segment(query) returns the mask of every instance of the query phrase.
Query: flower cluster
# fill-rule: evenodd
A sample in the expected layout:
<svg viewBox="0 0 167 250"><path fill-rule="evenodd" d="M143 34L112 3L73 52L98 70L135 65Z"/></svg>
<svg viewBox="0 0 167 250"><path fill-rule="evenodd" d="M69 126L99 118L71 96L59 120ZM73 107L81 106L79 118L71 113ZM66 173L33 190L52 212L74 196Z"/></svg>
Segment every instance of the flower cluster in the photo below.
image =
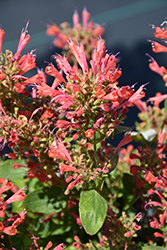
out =
<svg viewBox="0 0 167 250"><path fill-rule="evenodd" d="M167 69L163 66L160 67L156 61L152 57L147 54L150 58L149 68L153 71L160 75L163 79L165 82L165 86L167 86ZM152 25L152 28L156 30L155 31L154 36L159 39L164 39L163 42L167 43L167 34L166 21L165 21L161 24L162 28L154 25ZM157 42L149 40L151 42L152 46L152 51L156 53L167 52L167 47Z"/></svg>
<svg viewBox="0 0 167 250"><path fill-rule="evenodd" d="M149 216L152 217L150 223L150 227L154 229L158 229L158 231L154 232L154 236L162 238L166 243L167 239L167 236L165 228L166 228L167 222L166 217L167 213L167 209L166 194L167 190L166 189L167 182L165 178L164 177L158 178L160 179L157 178L153 175L151 175L149 179L153 182L151 183L155 183L154 186L155 189L150 189L147 194L150 197L148 202L146 203L145 208L147 210L149 208L153 210L153 207L156 208L153 213L153 216ZM158 202L156 198L156 201L153 201L154 196L157 196L158 200Z"/></svg>
<svg viewBox="0 0 167 250"><path fill-rule="evenodd" d="M51 63L45 68L45 72L38 69L37 74L31 77L24 77L23 74L36 66L35 61L35 56L32 52L27 55L21 56L21 52L26 45L30 40L30 36L26 33L28 24L22 32L17 51L14 56L10 53L3 54L1 49L1 79L0 92L2 96L0 106L0 142L3 148L7 144L14 151L7 154L8 158L17 159L25 159L25 164L13 163L14 170L24 167L28 168L27 175L28 179L31 180L37 177L39 182L49 185L55 185L58 191L61 186L66 195L71 193L70 198L64 198L63 208L73 217L80 227L83 223L77 214L76 209L80 195L74 192L94 189L101 193L105 181L116 166L118 158L118 151L126 144L132 141L129 132L130 128L122 126L129 108L137 101L145 96L144 88L145 84L135 91L135 85L118 87L118 80L122 73L117 63L117 55L107 53L104 41L96 36L93 44L91 57L88 57L88 48L84 46L83 42L78 46L69 36L67 41L68 50L72 56L73 66L69 62L69 58L58 54L55 57L57 68ZM93 29L91 21L88 24L89 14L84 8L83 15L83 28L87 32L91 30L89 34L93 39L92 32L99 30ZM127 132L115 149L112 145L106 143L106 139L113 138L116 134L121 132ZM74 13L75 30L82 28L78 21L77 13ZM48 86L46 80L46 73L54 78L52 86ZM57 217L61 222L64 218L64 212L58 212ZM47 217L49 221L54 214L52 211ZM38 247L36 236L33 244ZM109 192L110 187L108 186L104 193ZM46 250L52 246L49 242ZM1 40L1 47L2 49L3 34ZM3 95L7 94L7 98Z"/></svg>
<svg viewBox="0 0 167 250"><path fill-rule="evenodd" d="M44 248L39 247L41 248L39 248L38 242L37 244L37 240L40 238L34 236L31 238L33 241L33 242L30 248L31 249L42 249ZM60 244L53 248L53 250L63 250L66 246L64 243L60 243ZM53 245L54 244L50 241L49 241L46 246L45 248L43 249L46 250L50 249Z"/></svg>
<svg viewBox="0 0 167 250"><path fill-rule="evenodd" d="M90 14L87 10L88 9L84 8L82 14L82 25L79 21L79 16L77 11L76 9L73 15L73 27L71 28L69 24L70 23L64 22L60 25L60 29L54 22L51 26L48 23L46 33L49 36L56 36L56 39L54 39L53 43L56 47L64 49L63 50L63 54L65 53L68 60L73 62L77 62L75 58L69 49L67 41L70 37L73 41L77 41L78 43L82 43L85 48L86 54L86 58L89 59L92 51L96 46L97 42L104 32L104 28L100 25L96 24L93 23L93 21L89 21L91 15Z"/></svg>
<svg viewBox="0 0 167 250"><path fill-rule="evenodd" d="M141 226L137 225L135 221L134 223L135 220L139 222L140 221L142 217L141 213L138 214L131 219L127 218L127 216L124 212L120 218L118 220L115 215L112 211L108 209L109 216L106 217L106 220L103 226L104 234L107 238L109 242L109 245L118 247L116 248L119 249L124 249L124 250L128 249L128 247L133 246L135 250L136 248L137 250L137 245L133 242L131 242L131 238L137 236L135 232L141 229Z"/></svg>
<svg viewBox="0 0 167 250"><path fill-rule="evenodd" d="M37 74L25 78L24 73L36 67L34 50L26 55L22 55L22 51L30 40L30 36L27 32L28 23L21 33L19 44L15 54L7 50L2 54L2 45L5 32L0 28L0 152L7 144L11 151L4 155L13 160L8 160L2 155L5 164L0 163L1 172L5 169L18 172L18 181L24 182L28 187L28 194L26 198L22 188L18 190L6 179L0 178L0 216L2 220L0 224L0 237L4 240L0 247L5 245L5 238L16 234L18 225L25 219L25 210L14 216L8 209L8 204L25 199L23 203L27 213L24 232L27 238L23 239L21 232L17 234L22 246L32 249L49 249L54 246L54 250L64 249L66 244L72 244L73 248L86 250L91 249L140 249L140 237L133 242L133 238L139 234L142 227L151 235L150 228L155 229L154 236L163 240L162 245L166 246L167 237L166 230L167 205L166 201L167 183L166 145L167 135L167 95L159 93L154 97L150 97L147 102L141 100L145 95L145 87L147 83L142 85L136 91L136 85L120 87L118 82L122 72L118 64L117 54L109 54L106 49L104 40L100 38L104 31L102 26L95 27L94 23L89 21L90 15L84 8L82 26L79 22L79 16L76 10L73 16L74 27L70 28L67 23L61 24L61 29L55 24L48 26L47 34L56 36L55 45L62 48L66 51L66 55L54 55L55 63L48 63L44 71L37 68ZM140 111L139 115L140 121L136 123L136 133L132 129L123 125L130 107L136 105ZM151 61L148 67L162 76L166 83L167 73L165 67L159 67L155 60L149 56ZM153 26L155 30L155 37L167 40L167 29ZM114 147L111 143L117 134L125 132L123 139ZM153 52L166 52L166 47L153 42ZM141 144L140 146L128 145L127 148L121 148L134 140ZM53 82L50 87L47 83L47 75L53 76ZM4 194L8 190L15 193L7 199ZM85 234L96 235L92 240ZM141 234L143 242L149 239ZM5 221L5 214L12 215ZM164 107L160 108L164 100ZM42 244L47 247L38 247ZM140 222L140 226L135 221ZM12 161L12 170L10 166Z"/></svg>
<svg viewBox="0 0 167 250"><path fill-rule="evenodd" d="M38 69L37 74L31 77L25 77L22 75L36 66L36 59L33 51L30 53L21 56L21 52L30 40L30 36L27 32L28 22L26 28L22 31L18 47L16 52L13 57L13 53L7 50L5 55L2 52L3 37L5 33L3 29L1 29L0 45L1 49L0 54L0 72L1 76L0 93L0 136L1 150L3 149L6 143L14 151L6 156L15 160L18 156L22 158L27 157L28 176L29 180L37 176L40 182L46 182L53 179L49 175L52 170L48 171L47 169L47 165L53 165L52 159L48 157L47 152L53 136L53 132L57 118L56 104L50 103L51 98L55 96L56 91L53 86L49 87L46 83L46 76L43 71ZM38 85L38 98L37 95L36 85ZM21 167L21 165L14 165L15 168ZM31 161L34 156L36 161Z"/></svg>
<svg viewBox="0 0 167 250"><path fill-rule="evenodd" d="M94 171L100 167L113 168L109 154L116 152L111 148L97 153L97 145L102 141L112 136L113 137L116 129L123 121L126 117L124 113L128 112L128 107L132 106L135 101L142 98L146 95L143 90L144 86L143 84L135 93L133 85L132 87L128 86L118 87L117 79L121 76L122 72L116 65L117 60L115 55L110 55L106 53L105 45L103 40L99 40L96 48L93 52L90 62L91 67L89 68L86 59L86 54L82 44L78 46L71 40L69 40L69 46L80 67L70 65L65 56L56 55L55 58L58 68L62 70L66 76L65 80L55 67L51 64L46 67L46 73L59 79L59 84L63 84L58 90L56 95L52 98L51 103L56 103L58 106L57 111L61 114L65 114L62 118L57 120L56 125L58 129L58 135L62 139L56 142L56 146L51 147L48 153L49 156L55 159L61 159L65 161L65 164L61 163L59 168L61 172L72 172L76 173L65 181L70 182L73 178L73 181L67 189L71 189L75 184L80 185L85 181L85 178L91 179L95 179ZM63 137L68 135L69 140L79 144L79 150L71 151L71 156L67 151L61 140L67 140ZM125 138L126 142L117 146L118 148L132 140L127 134ZM84 153L85 148L88 153ZM104 156L106 161L104 166ZM94 175L90 175L91 171Z"/></svg>
<svg viewBox="0 0 167 250"><path fill-rule="evenodd" d="M17 201L21 201L25 199L26 195L22 192L24 188L22 188L16 191L12 196L5 200L4 199L4 193L9 190L14 190L14 185L13 183L8 181L8 176L6 179L0 178L0 185L1 183L0 190L0 216L1 218L5 218L5 210L6 210L8 205L12 203ZM13 236L14 235L18 232L17 231L16 227L22 223L25 218L25 209L16 216L11 217L5 220L3 221L5 222L0 222L0 237L2 240L3 236L2 233ZM12 221L12 225L11 223Z"/></svg>
<svg viewBox="0 0 167 250"><path fill-rule="evenodd" d="M35 51L32 51L26 55L21 56L22 51L29 42L30 40L30 36L27 32L28 22L24 30L22 30L21 34L20 39L16 53L13 55L12 51L6 50L5 54L2 53L2 50L3 38L6 32L2 29L0 29L0 79L1 83L0 88L0 109L4 115L6 115L10 113L14 113L15 108L16 106L21 104L18 102L20 102L25 99L25 97L27 94L26 88L27 84L27 78L23 76L23 74L32 69L36 67L36 62L35 54L32 53ZM19 97L19 93L23 93L22 98L21 100ZM16 100L18 100L17 104Z"/></svg>

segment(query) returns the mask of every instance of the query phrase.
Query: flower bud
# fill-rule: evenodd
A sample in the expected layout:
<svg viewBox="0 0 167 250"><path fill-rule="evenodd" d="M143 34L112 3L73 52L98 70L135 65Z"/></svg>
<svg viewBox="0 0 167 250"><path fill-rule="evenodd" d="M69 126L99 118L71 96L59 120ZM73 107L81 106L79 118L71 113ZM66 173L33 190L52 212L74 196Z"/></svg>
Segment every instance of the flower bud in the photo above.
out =
<svg viewBox="0 0 167 250"><path fill-rule="evenodd" d="M85 132L85 136L88 138L90 138L94 136L95 130L93 129L89 129Z"/></svg>

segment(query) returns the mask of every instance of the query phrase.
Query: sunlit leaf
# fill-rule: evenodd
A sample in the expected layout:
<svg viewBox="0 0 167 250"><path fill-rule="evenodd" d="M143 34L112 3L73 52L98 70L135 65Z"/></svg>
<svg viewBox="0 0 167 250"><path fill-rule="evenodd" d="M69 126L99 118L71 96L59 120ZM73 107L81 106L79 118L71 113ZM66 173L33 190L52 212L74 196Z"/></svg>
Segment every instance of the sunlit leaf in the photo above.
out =
<svg viewBox="0 0 167 250"><path fill-rule="evenodd" d="M107 211L107 203L105 199L95 190L91 190L87 191L82 191L81 194L79 204L79 213L81 221L82 224L85 230L88 234L93 235L97 233L99 231L103 224L106 217Z"/></svg>

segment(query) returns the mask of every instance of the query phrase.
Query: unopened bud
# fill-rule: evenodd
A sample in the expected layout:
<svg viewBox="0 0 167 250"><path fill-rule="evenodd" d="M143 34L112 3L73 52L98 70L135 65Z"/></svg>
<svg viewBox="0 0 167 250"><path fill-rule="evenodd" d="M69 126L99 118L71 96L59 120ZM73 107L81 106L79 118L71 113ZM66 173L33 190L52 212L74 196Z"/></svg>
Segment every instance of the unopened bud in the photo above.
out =
<svg viewBox="0 0 167 250"><path fill-rule="evenodd" d="M34 138L34 142L37 142L39 139L36 135Z"/></svg>

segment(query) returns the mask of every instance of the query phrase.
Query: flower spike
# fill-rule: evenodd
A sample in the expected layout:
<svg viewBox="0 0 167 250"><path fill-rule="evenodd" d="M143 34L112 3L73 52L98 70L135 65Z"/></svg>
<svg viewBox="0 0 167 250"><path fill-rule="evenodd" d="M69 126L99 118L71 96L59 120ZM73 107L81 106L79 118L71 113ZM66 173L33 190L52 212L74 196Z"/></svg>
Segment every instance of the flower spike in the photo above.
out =
<svg viewBox="0 0 167 250"><path fill-rule="evenodd" d="M2 52L2 47L4 35L5 35L5 31L2 29L0 29L0 55Z"/></svg>

